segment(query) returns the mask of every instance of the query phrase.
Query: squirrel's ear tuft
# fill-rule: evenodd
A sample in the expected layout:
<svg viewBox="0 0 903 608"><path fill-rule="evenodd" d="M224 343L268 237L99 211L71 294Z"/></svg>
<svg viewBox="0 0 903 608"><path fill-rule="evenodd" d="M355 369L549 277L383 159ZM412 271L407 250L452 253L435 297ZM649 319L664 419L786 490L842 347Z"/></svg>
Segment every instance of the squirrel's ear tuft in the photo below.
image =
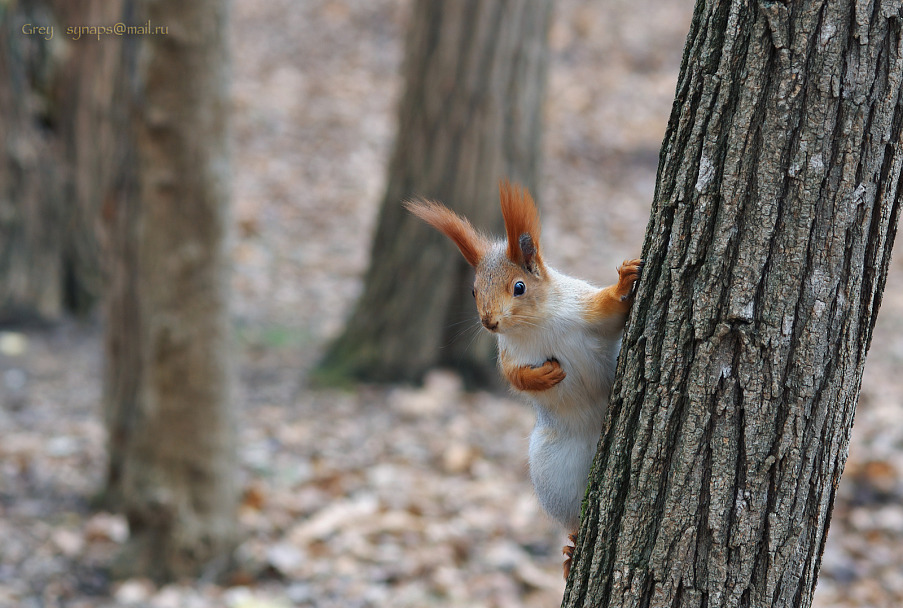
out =
<svg viewBox="0 0 903 608"><path fill-rule="evenodd" d="M405 201L404 206L413 214L434 227L453 241L469 264L475 268L488 251L490 246L488 239L478 232L466 218L461 217L440 203L423 200L416 201Z"/></svg>
<svg viewBox="0 0 903 608"><path fill-rule="evenodd" d="M537 208L528 190L507 180L502 180L499 185L501 207L507 234L507 257L513 262L526 268L532 272L538 267L542 266L539 244L541 226Z"/></svg>

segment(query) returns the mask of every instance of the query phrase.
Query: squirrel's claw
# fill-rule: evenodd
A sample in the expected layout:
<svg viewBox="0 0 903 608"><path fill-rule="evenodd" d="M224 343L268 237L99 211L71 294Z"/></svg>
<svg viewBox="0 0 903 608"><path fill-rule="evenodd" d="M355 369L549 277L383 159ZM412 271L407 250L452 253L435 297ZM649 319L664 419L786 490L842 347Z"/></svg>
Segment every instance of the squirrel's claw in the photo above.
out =
<svg viewBox="0 0 903 608"><path fill-rule="evenodd" d="M626 301L632 299L636 292L638 281L641 275L644 262L642 259L635 259L626 261L618 268L619 280L617 286L617 291L619 292L621 301Z"/></svg>

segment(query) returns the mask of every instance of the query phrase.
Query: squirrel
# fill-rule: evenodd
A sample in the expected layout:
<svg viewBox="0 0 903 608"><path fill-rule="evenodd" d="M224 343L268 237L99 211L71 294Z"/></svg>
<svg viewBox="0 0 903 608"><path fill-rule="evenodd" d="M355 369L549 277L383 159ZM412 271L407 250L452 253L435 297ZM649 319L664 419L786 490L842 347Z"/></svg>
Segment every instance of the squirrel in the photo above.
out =
<svg viewBox="0 0 903 608"><path fill-rule="evenodd" d="M482 326L497 338L499 368L513 389L533 405L537 419L529 440L528 462L531 480L542 508L569 531L569 541L576 544L581 504L597 445L605 420L623 331L643 264L639 259L625 261L618 269L618 283L601 289L557 271L543 263L540 247L540 220L538 210L528 190L503 180L498 187L507 240L494 242L476 230L469 221L439 203L423 200L405 202L406 209L450 238L476 273L473 293ZM567 579L574 546L564 545L564 575Z"/></svg>

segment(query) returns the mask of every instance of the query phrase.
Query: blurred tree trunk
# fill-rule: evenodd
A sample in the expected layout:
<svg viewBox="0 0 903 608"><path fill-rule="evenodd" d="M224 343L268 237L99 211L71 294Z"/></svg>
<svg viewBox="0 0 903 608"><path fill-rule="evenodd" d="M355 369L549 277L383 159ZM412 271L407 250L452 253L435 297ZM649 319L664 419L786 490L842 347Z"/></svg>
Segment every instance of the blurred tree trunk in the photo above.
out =
<svg viewBox="0 0 903 608"><path fill-rule="evenodd" d="M54 131L53 87L58 80L61 58L53 53L55 44L44 36L23 34L22 27L27 23L52 23L50 8L42 3L8 3L0 5L0 143L0 291L0 319L1 323L58 319L62 311L62 243L64 216L67 210L63 198L66 176L60 142Z"/></svg>
<svg viewBox="0 0 903 608"><path fill-rule="evenodd" d="M106 266L103 259L101 210L108 202L116 185L117 169L115 151L123 145L120 139L126 137L124 108L115 96L119 79L125 77L120 70L122 36L84 37L75 40L65 34L65 26L84 24L114 24L123 17L123 0L51 0L59 27L55 34L67 45L67 64L60 76L57 105L60 116L58 128L69 173L64 203L70 210L64 226L63 251L63 288L64 304L68 310L83 315L93 310L102 296Z"/></svg>
<svg viewBox="0 0 903 608"><path fill-rule="evenodd" d="M689 35L670 124L664 141L653 211L644 248L646 267L624 340L610 418L591 477L575 559L562 606L704 606L807 607L811 602L838 482L844 465L863 368L882 294L903 195L903 43L900 1L865 6L851 0L748 3L742 0L699 0Z"/></svg>
<svg viewBox="0 0 903 608"><path fill-rule="evenodd" d="M74 42L64 34L65 23L113 23L119 13L118 3L101 0L30 1L0 4L0 160L0 322L56 321L65 309L81 314L89 312L100 295L102 281L96 222L101 203L110 186L110 147L115 136L108 119L112 102L112 83L115 79L118 38L99 41L89 37ZM53 35L22 30L29 25L53 27Z"/></svg>
<svg viewBox="0 0 903 608"><path fill-rule="evenodd" d="M125 146L120 155L135 172L122 174L116 196L107 211L113 262L107 310L107 372L105 392L110 448L108 495L127 514L131 532L130 544L116 568L116 576L142 575L161 580L201 574L214 575L228 566L237 538L236 436L234 403L231 395L227 260L229 173L227 118L229 70L227 38L228 4L219 0L148 0L126 3L132 11L128 23L154 23L168 28L167 33L136 36L127 39L124 64L134 146Z"/></svg>
<svg viewBox="0 0 903 608"><path fill-rule="evenodd" d="M400 206L404 199L420 196L439 200L469 217L478 227L502 229L497 197L497 180L507 176L537 191L542 113L547 67L547 34L551 18L551 0L466 0L459 2L415 1L403 68L406 84L399 112L399 129L363 292L343 334L330 346L317 374L321 381L334 382L349 378L377 381L418 381L431 366L446 365L458 369L472 385L494 382L493 341L479 330L471 294L472 270L440 234L425 229Z"/></svg>

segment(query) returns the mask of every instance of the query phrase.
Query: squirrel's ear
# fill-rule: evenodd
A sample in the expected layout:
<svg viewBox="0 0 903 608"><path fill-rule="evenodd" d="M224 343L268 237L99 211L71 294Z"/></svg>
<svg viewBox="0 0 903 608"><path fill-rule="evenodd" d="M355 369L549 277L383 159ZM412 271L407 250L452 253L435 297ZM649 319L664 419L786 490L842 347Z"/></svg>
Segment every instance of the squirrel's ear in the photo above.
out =
<svg viewBox="0 0 903 608"><path fill-rule="evenodd" d="M507 257L513 262L524 267L532 272L542 265L539 246L540 231L541 229L538 211L528 189L512 184L506 180L502 180L499 185L501 207L507 234Z"/></svg>
<svg viewBox="0 0 903 608"><path fill-rule="evenodd" d="M431 201L421 200L417 201L405 201L404 205L410 212L437 229L453 241L469 264L475 268L487 252L490 246L488 239L478 232L467 219L460 216L441 204Z"/></svg>

